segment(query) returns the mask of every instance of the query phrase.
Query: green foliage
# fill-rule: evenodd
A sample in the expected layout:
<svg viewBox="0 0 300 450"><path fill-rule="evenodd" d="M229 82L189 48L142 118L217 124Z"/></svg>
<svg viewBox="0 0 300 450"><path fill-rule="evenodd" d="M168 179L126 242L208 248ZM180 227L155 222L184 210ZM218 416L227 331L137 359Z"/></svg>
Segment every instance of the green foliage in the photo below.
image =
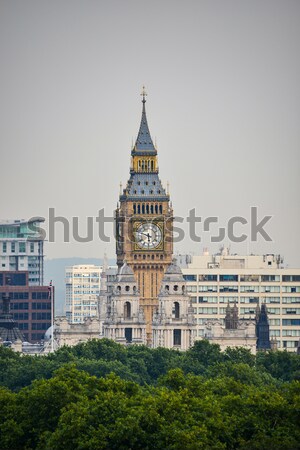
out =
<svg viewBox="0 0 300 450"><path fill-rule="evenodd" d="M299 356L284 352L259 353L255 358L248 350L240 348L228 349L222 353L218 345L212 345L207 341L199 341L187 353L164 349L152 349L142 346L121 346L111 341L103 339L90 341L71 348L63 347L53 354L45 356L23 356L0 346L0 450L36 449L41 450L127 449L242 450L300 450L300 409Z"/></svg>

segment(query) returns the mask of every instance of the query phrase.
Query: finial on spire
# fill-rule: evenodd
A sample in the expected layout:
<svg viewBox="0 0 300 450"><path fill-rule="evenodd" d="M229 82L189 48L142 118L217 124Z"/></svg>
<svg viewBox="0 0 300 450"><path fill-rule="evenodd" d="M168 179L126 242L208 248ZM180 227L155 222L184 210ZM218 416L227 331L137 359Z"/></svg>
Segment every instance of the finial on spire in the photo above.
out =
<svg viewBox="0 0 300 450"><path fill-rule="evenodd" d="M120 196L122 193L122 182L120 182Z"/></svg>
<svg viewBox="0 0 300 450"><path fill-rule="evenodd" d="M147 102L146 101L146 98L145 98L147 95L146 90L144 85L142 88L141 96L143 97L142 102L143 103Z"/></svg>

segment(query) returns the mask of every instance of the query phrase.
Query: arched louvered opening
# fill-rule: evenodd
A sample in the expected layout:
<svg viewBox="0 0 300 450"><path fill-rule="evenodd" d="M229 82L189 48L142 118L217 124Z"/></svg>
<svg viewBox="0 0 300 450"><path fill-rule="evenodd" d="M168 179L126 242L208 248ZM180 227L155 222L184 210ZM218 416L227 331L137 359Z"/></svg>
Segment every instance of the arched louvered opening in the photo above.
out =
<svg viewBox="0 0 300 450"><path fill-rule="evenodd" d="M124 318L128 319L131 318L131 303L127 301L126 303L125 301L124 308Z"/></svg>
<svg viewBox="0 0 300 450"><path fill-rule="evenodd" d="M173 316L175 319L179 319L180 317L180 306L179 302L174 302L173 307Z"/></svg>

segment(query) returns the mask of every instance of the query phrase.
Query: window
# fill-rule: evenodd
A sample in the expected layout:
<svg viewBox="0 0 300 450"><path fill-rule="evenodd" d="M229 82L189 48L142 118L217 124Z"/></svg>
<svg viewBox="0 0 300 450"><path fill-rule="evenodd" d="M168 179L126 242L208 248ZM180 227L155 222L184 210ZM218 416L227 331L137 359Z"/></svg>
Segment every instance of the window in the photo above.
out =
<svg viewBox="0 0 300 450"><path fill-rule="evenodd" d="M280 280L280 275L262 275L261 277L261 281L264 282L279 282Z"/></svg>
<svg viewBox="0 0 300 450"><path fill-rule="evenodd" d="M219 289L220 292L238 292L238 286L236 285L227 285L225 286L220 286Z"/></svg>
<svg viewBox="0 0 300 450"><path fill-rule="evenodd" d="M268 310L268 314L280 314L280 308L272 308L268 307L267 312Z"/></svg>
<svg viewBox="0 0 300 450"><path fill-rule="evenodd" d="M24 273L13 273L15 274L10 274L10 275L6 277L6 285L17 286L26 286L26 274Z"/></svg>
<svg viewBox="0 0 300 450"><path fill-rule="evenodd" d="M51 303L49 302L33 302L32 305L32 310L51 310Z"/></svg>
<svg viewBox="0 0 300 450"><path fill-rule="evenodd" d="M124 308L124 318L128 318L127 319L131 318L131 303L127 301L126 303L125 301Z"/></svg>
<svg viewBox="0 0 300 450"><path fill-rule="evenodd" d="M10 296L11 300L21 300L19 299L23 300L23 299L27 300L29 297L29 296L28 292L14 292L10 293ZM27 307L26 309L28 309Z"/></svg>
<svg viewBox="0 0 300 450"><path fill-rule="evenodd" d="M240 288L240 292L259 292L259 286L251 285L253 286L248 285L250 286L245 285L247 286L241 286Z"/></svg>
<svg viewBox="0 0 300 450"><path fill-rule="evenodd" d="M174 344L172 345L177 346L181 346L181 330L179 329L174 329L173 334L173 340Z"/></svg>
<svg viewBox="0 0 300 450"><path fill-rule="evenodd" d="M34 242L31 242L30 245L30 252L33 253L34 251Z"/></svg>
<svg viewBox="0 0 300 450"><path fill-rule="evenodd" d="M202 297L202 296L198 298L198 302L201 303L218 303L218 297L212 296L206 296Z"/></svg>
<svg viewBox="0 0 300 450"><path fill-rule="evenodd" d="M282 319L282 325L285 326L289 326L300 325L300 319Z"/></svg>
<svg viewBox="0 0 300 450"><path fill-rule="evenodd" d="M261 292L265 293L269 292L274 293L279 293L280 291L280 286L261 286Z"/></svg>
<svg viewBox="0 0 300 450"><path fill-rule="evenodd" d="M282 332L282 336L300 336L300 330L283 330Z"/></svg>
<svg viewBox="0 0 300 450"><path fill-rule="evenodd" d="M269 319L269 324L272 326L276 326L280 325L280 319Z"/></svg>
<svg viewBox="0 0 300 450"><path fill-rule="evenodd" d="M197 286L187 286L187 292L197 292Z"/></svg>
<svg viewBox="0 0 300 450"><path fill-rule="evenodd" d="M173 318L178 319L180 318L180 307L179 302L174 302L173 306L173 310L172 312Z"/></svg>
<svg viewBox="0 0 300 450"><path fill-rule="evenodd" d="M269 304L276 303L280 303L280 297L266 297L265 296L264 301Z"/></svg>
<svg viewBox="0 0 300 450"><path fill-rule="evenodd" d="M18 321L19 320L28 320L28 313L22 313L18 312L20 313L13 313L13 316L14 320Z"/></svg>
<svg viewBox="0 0 300 450"><path fill-rule="evenodd" d="M255 314L255 306L250 306L248 307L240 308L240 313L243 314L253 314L251 315ZM268 311L269 313L269 310Z"/></svg>
<svg viewBox="0 0 300 450"><path fill-rule="evenodd" d="M14 253L15 251L15 242L12 242L11 245L11 252Z"/></svg>
<svg viewBox="0 0 300 450"><path fill-rule="evenodd" d="M217 292L217 285L199 285L199 292Z"/></svg>
<svg viewBox="0 0 300 450"><path fill-rule="evenodd" d="M270 337L280 337L280 330L270 330Z"/></svg>
<svg viewBox="0 0 300 450"><path fill-rule="evenodd" d="M19 245L19 252L21 253L25 253L26 251L26 246L25 242L20 242Z"/></svg>
<svg viewBox="0 0 300 450"><path fill-rule="evenodd" d="M183 275L184 279L187 281L197 281L197 275L193 275L187 274L188 275Z"/></svg>
<svg viewBox="0 0 300 450"><path fill-rule="evenodd" d="M3 253L6 253L7 251L7 244L8 243L4 242L2 244L2 249Z"/></svg>
<svg viewBox="0 0 300 450"><path fill-rule="evenodd" d="M202 308L198 308L198 314L217 314L218 312L218 311L217 307L204 307Z"/></svg>
<svg viewBox="0 0 300 450"><path fill-rule="evenodd" d="M234 303L234 302L238 303L238 297L234 296L220 296L219 298L219 302L222 303L228 303L228 300L230 303Z"/></svg>
<svg viewBox="0 0 300 450"><path fill-rule="evenodd" d="M283 308L282 312L284 313L282 314L300 314L300 308Z"/></svg>
<svg viewBox="0 0 300 450"><path fill-rule="evenodd" d="M282 288L282 292L293 293L300 293L300 286L283 286Z"/></svg>
<svg viewBox="0 0 300 450"><path fill-rule="evenodd" d="M41 312L43 313L38 312L38 313L33 312L32 315L32 320L46 320L51 321L51 313Z"/></svg>
<svg viewBox="0 0 300 450"><path fill-rule="evenodd" d="M283 348L296 348L298 345L298 341L283 341Z"/></svg>
<svg viewBox="0 0 300 450"><path fill-rule="evenodd" d="M220 281L238 281L238 275L220 275Z"/></svg>
<svg viewBox="0 0 300 450"><path fill-rule="evenodd" d="M13 302L10 304L11 308L11 309L18 310L28 310L29 306L28 302L16 303Z"/></svg>
<svg viewBox="0 0 300 450"><path fill-rule="evenodd" d="M300 275L283 275L282 277L282 281L285 282L300 282Z"/></svg>
<svg viewBox="0 0 300 450"><path fill-rule="evenodd" d="M35 323L32 323L32 330L47 330L51 325L51 323L39 322Z"/></svg>
<svg viewBox="0 0 300 450"><path fill-rule="evenodd" d="M125 328L125 338L127 343L131 343L132 341L132 328Z"/></svg>
<svg viewBox="0 0 300 450"><path fill-rule="evenodd" d="M48 292L32 292L32 300L41 300L41 299L45 300L49 298L50 296L50 292L46 291Z"/></svg>
<svg viewBox="0 0 300 450"><path fill-rule="evenodd" d="M300 303L300 297L282 297L282 303Z"/></svg>
<svg viewBox="0 0 300 450"><path fill-rule="evenodd" d="M207 274L199 275L199 281L217 281L217 275Z"/></svg>
<svg viewBox="0 0 300 450"><path fill-rule="evenodd" d="M240 281L243 282L259 282L259 275L249 274L251 275L240 275Z"/></svg>

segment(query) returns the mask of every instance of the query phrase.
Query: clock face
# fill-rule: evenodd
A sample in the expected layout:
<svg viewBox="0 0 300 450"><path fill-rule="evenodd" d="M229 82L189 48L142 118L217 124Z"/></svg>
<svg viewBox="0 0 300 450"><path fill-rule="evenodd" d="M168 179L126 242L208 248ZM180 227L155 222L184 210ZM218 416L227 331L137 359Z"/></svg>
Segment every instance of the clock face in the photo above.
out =
<svg viewBox="0 0 300 450"><path fill-rule="evenodd" d="M135 233L135 237L137 245L142 249L154 249L158 247L162 240L162 234L161 230L157 225L150 222L141 224L136 230Z"/></svg>

